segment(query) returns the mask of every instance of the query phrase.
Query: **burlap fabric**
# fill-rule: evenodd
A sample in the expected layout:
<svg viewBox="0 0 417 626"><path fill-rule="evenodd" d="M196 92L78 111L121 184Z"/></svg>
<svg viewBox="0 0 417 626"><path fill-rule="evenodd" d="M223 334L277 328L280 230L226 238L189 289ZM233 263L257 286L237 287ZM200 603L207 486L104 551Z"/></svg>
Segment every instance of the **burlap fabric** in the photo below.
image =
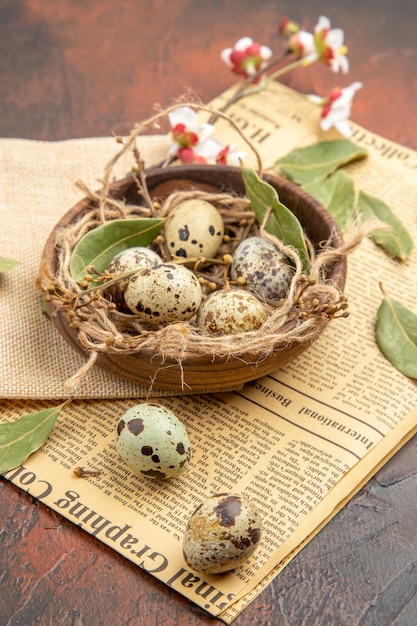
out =
<svg viewBox="0 0 417 626"><path fill-rule="evenodd" d="M67 345L51 322L41 311L39 294L34 285L44 244L48 235L61 216L84 196L75 182L81 180L94 190L100 188L100 178L107 162L120 147L113 137L80 139L57 142L43 142L19 139L0 139L0 256L19 260L22 265L0 275L0 398L63 398L67 396L63 385L84 363L83 358ZM93 368L87 375L77 393L80 398L118 398L139 396L147 392L143 388L117 378L98 368ZM147 166L159 163L165 156L170 139L162 136L143 137L138 142ZM127 157L116 165L115 176L120 178L129 171L131 164Z"/></svg>

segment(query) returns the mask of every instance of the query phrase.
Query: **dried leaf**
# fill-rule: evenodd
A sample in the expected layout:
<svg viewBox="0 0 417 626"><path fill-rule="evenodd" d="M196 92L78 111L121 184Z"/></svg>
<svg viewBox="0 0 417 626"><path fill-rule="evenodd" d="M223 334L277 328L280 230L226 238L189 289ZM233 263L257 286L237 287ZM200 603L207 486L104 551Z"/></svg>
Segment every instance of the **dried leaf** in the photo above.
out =
<svg viewBox="0 0 417 626"><path fill-rule="evenodd" d="M273 209L266 223L265 227L267 231L281 241L286 245L293 246L297 251L300 257L304 271L308 273L309 267L309 257L302 227L298 219L284 204L280 202L277 191L268 183L261 180L254 170L243 168L242 173L244 183L247 197L250 201L258 222L262 223L264 217L269 209Z"/></svg>
<svg viewBox="0 0 417 626"><path fill-rule="evenodd" d="M335 220L342 233L351 222L355 215L355 187L352 178L342 170L338 170L323 181L314 180L301 186L320 202L331 214Z"/></svg>
<svg viewBox="0 0 417 626"><path fill-rule="evenodd" d="M381 303L377 313L376 326L376 337L378 345L381 351L394 367L406 376L417 379L417 315L405 307L400 303L390 298L385 294L384 300Z"/></svg>
<svg viewBox="0 0 417 626"><path fill-rule="evenodd" d="M25 415L12 422L0 424L0 473L6 472L24 463L31 453L39 449L47 439L55 424L56 420L59 415L62 405L60 406Z"/></svg>
<svg viewBox="0 0 417 626"><path fill-rule="evenodd" d="M405 261L409 256L413 248L413 241L407 230L385 202L360 190L357 211L364 219L377 218L389 226L390 230L377 229L372 233L371 237L373 241L385 249L390 254L401 261Z"/></svg>
<svg viewBox="0 0 417 626"><path fill-rule="evenodd" d="M81 283L84 279L90 266L94 266L98 272L104 271L115 255L128 248L136 246L147 246L155 239L164 223L164 219L150 218L113 220L89 231L75 246L70 262L70 272L75 281Z"/></svg>
<svg viewBox="0 0 417 626"><path fill-rule="evenodd" d="M19 261L0 256L0 273L2 273L8 271L21 264L21 262Z"/></svg>
<svg viewBox="0 0 417 626"><path fill-rule="evenodd" d="M339 168L353 161L364 158L368 155L367 151L357 146L347 139L340 139L336 140L318 142L310 146L296 149L285 156L276 161L275 165L279 166L280 170L291 180L301 185L316 179L322 180L334 172Z"/></svg>

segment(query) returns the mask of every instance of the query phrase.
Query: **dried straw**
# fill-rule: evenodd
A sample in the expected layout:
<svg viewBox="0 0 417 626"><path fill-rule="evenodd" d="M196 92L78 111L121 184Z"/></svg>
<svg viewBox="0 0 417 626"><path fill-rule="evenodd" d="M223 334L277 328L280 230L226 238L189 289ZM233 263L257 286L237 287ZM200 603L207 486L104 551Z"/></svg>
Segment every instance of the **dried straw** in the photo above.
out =
<svg viewBox="0 0 417 626"><path fill-rule="evenodd" d="M105 222L120 216L120 211L110 207L93 207L80 221L58 232L56 242L58 268L55 276L45 275L41 270L38 281L39 288L44 292L48 291L57 308L64 308L69 316L76 310L79 343L87 352L117 354L135 354L147 348L164 359L171 357L180 361L191 355L231 356L238 357L247 352L266 357L273 351L283 349L294 343L311 342L319 335L329 320L344 313L345 301L338 287L325 281L325 273L331 265L350 254L368 234L369 229L363 227L355 229L351 236L341 247L333 248L326 244L312 259L309 279L303 273L299 256L293 248L284 245L263 229L254 225L250 234L259 234L272 241L287 255L294 265L294 275L286 298L278 303L265 302L269 316L258 330L225 337L207 336L191 321L172 324L165 327L152 328L143 323L134 315L122 313L109 307L98 290L93 291L85 290L72 277L69 268L71 256L75 245L85 233L99 224L104 216ZM198 193L200 197L211 200L229 220L228 209L234 203L234 218L237 223L241 212L248 216L249 206L244 198L238 200L227 194L215 194ZM174 198L170 196L161 208L161 215L166 215L184 198L195 192L176 193ZM125 217L139 216L148 210L138 206L126 205L122 212ZM223 246L220 257L228 250ZM229 245L238 245L236 240Z"/></svg>

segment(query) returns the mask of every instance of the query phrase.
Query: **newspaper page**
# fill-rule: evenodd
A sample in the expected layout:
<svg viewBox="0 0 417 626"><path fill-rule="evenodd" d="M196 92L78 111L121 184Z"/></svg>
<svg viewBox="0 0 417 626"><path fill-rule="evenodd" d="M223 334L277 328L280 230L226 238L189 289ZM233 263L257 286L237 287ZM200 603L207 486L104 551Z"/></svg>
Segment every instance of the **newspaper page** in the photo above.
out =
<svg viewBox="0 0 417 626"><path fill-rule="evenodd" d="M188 471L177 479L161 482L134 476L118 457L114 444L116 422L125 410L137 402L133 399L91 401L75 400L64 408L47 443L21 466L6 473L6 478L125 556L140 567L224 622L231 623L240 613L365 482L417 431L417 383L398 372L381 354L375 342L375 314L382 298L379 283L383 283L389 295L412 309L417 277L417 251L405 265L394 261L368 239L349 258L346 291L349 301L350 317L333 321L311 348L279 371L245 385L242 390L212 395L165 397L160 402L174 411L187 427L194 453ZM242 493L255 503L262 515L264 530L260 547L248 561L228 574L204 575L191 570L182 557L182 538L188 518L204 499L217 492ZM230 111L243 130L250 134L268 167L295 147L319 140L317 108L298 94L281 85L271 84L268 89L234 104ZM353 124L353 141L369 150L369 157L348 167L358 187L385 199L417 241L415 209L417 198L417 153L373 134ZM2 420L11 420L25 413L52 405L49 401L1 400ZM220 120L218 132L223 141L237 143L236 136ZM72 471L77 465L100 472L78 479ZM213 103L218 107L226 96Z"/></svg>

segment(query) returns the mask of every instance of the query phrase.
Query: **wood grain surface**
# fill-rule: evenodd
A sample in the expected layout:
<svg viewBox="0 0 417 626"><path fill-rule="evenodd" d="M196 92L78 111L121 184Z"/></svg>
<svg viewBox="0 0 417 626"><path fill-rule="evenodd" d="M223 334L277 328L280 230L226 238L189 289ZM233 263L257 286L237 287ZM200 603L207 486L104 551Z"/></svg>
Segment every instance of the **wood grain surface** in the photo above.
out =
<svg viewBox="0 0 417 626"><path fill-rule="evenodd" d="M417 5L413 0L310 1L248 0L75 0L0 0L0 136L52 140L128 132L136 122L151 115L156 104L167 106L190 89L206 103L235 81L219 59L219 51L245 34L277 50L283 45L276 31L281 17L290 16L311 31L320 15L328 15L334 25L344 29L351 67L348 77L334 75L320 65L294 72L282 82L307 93L325 93L328 88L360 80L365 85L356 98L352 117L359 125L417 150L417 41L416 37ZM417 441L413 438L302 551L234 623L238 626L257 624L264 626L414 626L417 622ZM218 622L83 531L4 480L0 479L0 625L85 626L189 626L214 624Z"/></svg>

